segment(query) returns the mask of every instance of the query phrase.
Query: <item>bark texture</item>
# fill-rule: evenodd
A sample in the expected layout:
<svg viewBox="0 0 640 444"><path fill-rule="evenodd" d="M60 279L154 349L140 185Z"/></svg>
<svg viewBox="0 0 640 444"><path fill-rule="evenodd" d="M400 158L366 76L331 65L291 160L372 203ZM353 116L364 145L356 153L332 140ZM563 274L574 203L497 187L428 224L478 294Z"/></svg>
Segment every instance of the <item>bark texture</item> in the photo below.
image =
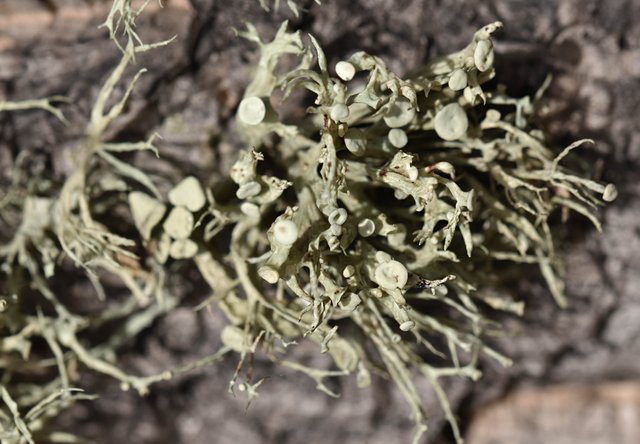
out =
<svg viewBox="0 0 640 444"><path fill-rule="evenodd" d="M446 0L323 0L324 5L306 2L309 12L296 19L284 10L266 14L255 0L165 0L166 7L142 16L137 28L148 42L178 34L178 43L140 58L138 64L147 69L125 113L109 136L112 140L143 139L156 130L164 137L158 144L164 159L171 159L171 169L162 174L192 173L204 178L213 170L226 168L234 159L233 140L220 135L232 130L232 117L256 58L249 44L235 37L231 29L249 21L270 36L285 17L293 28L314 34L323 45L332 64L359 48L382 57L395 72L405 73L429 57L463 47L479 26L500 19L506 27L496 39L498 80L514 95L532 93L550 72L555 76L548 97L548 109L538 124L552 134L553 143L560 147L578 138L593 137L596 146L579 152L605 180L616 183L621 195L602 215L604 233L600 235L575 214L559 231L563 233L570 307L561 312L539 280L527 277L512 283L511 290L521 292L528 304L524 318L504 317L507 334L495 342L516 364L508 370L487 362L484 377L478 384L449 380L448 393L471 444L549 442L640 442L640 357L640 180L640 121L635 113L640 107L640 0ZM400 393L384 381L377 379L371 389L358 390L353 380L343 381L342 398L336 401L315 390L313 381L260 361L255 370L268 377L258 398L246 412L244 401L226 393L235 362L226 362L160 385L146 398L120 391L116 382L88 372L81 384L102 397L98 402L79 405L61 419L66 428L101 443L125 442L146 443L383 443L411 441L412 425ZM0 187L10 180L20 152L28 152L55 177L64 177L70 170L72 153L82 137L91 103L119 54L100 25L111 2L72 0L1 0L0 5L0 99L17 100L64 94L72 103L63 109L71 125L67 127L40 111L0 114ZM151 373L211 352L217 346L220 315L192 311L188 304L203 297L197 284L185 286L186 306L166 316L122 353L120 358L132 372ZM433 418L427 442L452 442L435 400L428 406ZM300 346L296 353L303 362L325 365L313 346ZM434 399L425 385L424 399Z"/></svg>

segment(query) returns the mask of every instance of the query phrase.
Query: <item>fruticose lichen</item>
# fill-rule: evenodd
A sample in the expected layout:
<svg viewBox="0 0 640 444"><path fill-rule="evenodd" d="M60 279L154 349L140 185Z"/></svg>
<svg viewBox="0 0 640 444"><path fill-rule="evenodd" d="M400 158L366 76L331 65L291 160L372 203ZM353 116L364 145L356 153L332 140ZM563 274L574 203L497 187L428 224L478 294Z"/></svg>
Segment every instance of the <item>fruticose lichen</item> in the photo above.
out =
<svg viewBox="0 0 640 444"><path fill-rule="evenodd" d="M565 157L588 140L580 140L557 153L546 145L544 134L529 123L539 108L541 95L512 99L502 87L486 88L495 75L492 34L503 25L497 21L477 31L468 46L453 54L436 58L402 78L389 70L380 58L360 51L331 67L318 42L311 36L309 45L284 22L271 42L263 40L252 25L237 34L257 44L261 57L237 110L236 128L244 142L230 173L203 181L188 175L164 195L146 172L120 158L122 152L156 150L153 134L144 142L108 143L104 139L107 128L120 115L141 71L114 105L114 88L137 55L169 43L144 44L135 31L134 21L144 8L135 11L128 0L116 0L106 25L123 55L97 96L75 170L58 189L51 182L44 193L16 172L14 184L2 194L2 210L23 216L11 242L0 249L3 275L0 353L2 369L0 436L3 442L31 442L68 436L48 429L46 420L76 400L92 398L74 389L78 366L106 374L144 395L151 384L213 362L228 353L237 352L240 361L229 385L246 391L251 401L263 381L241 373L254 353L312 377L320 390L337 397L324 383L327 378L354 374L360 387L370 384L372 372L390 376L409 403L416 426L416 442L428 424L414 378L422 376L432 384L458 442L463 439L439 380L446 377L480 378L479 359L484 355L509 366L510 361L483 341L486 330L497 328L486 316L493 309L522 314L523 302L489 289L486 273L500 262L537 265L560 307L566 304L549 216L566 207L587 217L600 229L594 211L602 202L615 199L615 188L578 176L564 165ZM227 315L228 325L221 327L222 349L194 363L150 376L132 376L118 368L114 352L159 317L181 303L166 276L171 264L192 259L213 292L200 305L215 304ZM101 282L107 272L118 277L131 295L90 316L78 314L47 284L63 262L76 265L93 285L99 298L110 301ZM336 363L332 370L310 368L288 359L288 346L307 338ZM133 239L116 235L107 224L96 221L125 204L139 235ZM281 120L281 109L298 89L311 96L312 103L301 120ZM22 104L0 103L0 111L37 106L64 118L49 100ZM106 323L119 326L98 343L88 334ZM32 345L40 337L48 344L49 353L31 353ZM29 382L29 369L40 369L49 379ZM280 66L284 55L297 60L293 69ZM32 306L21 303L29 290ZM234 187L216 185L233 181Z"/></svg>

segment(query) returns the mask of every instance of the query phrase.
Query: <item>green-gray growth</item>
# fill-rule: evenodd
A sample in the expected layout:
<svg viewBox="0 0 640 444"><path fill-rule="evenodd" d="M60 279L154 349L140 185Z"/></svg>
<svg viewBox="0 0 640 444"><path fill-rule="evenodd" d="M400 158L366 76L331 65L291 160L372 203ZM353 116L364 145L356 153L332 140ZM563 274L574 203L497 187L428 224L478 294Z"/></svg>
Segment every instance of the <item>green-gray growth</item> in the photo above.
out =
<svg viewBox="0 0 640 444"><path fill-rule="evenodd" d="M263 380L241 375L254 353L310 376L327 395L339 396L324 384L327 378L354 374L360 387L369 385L372 372L390 376L409 403L416 426L416 443L428 424L414 378L423 377L430 381L459 442L462 437L439 380L452 376L479 379L478 361L483 354L508 366L511 361L483 342L484 333L497 327L486 316L486 307L521 314L523 303L490 291L485 274L498 262L537 265L560 307L565 305L561 271L547 217L561 209L575 210L601 228L594 214L597 205L615 199L615 187L582 178L564 166L565 157L588 140L577 141L557 154L546 146L544 135L528 123L538 109L543 89L533 97L511 98L501 86L491 91L483 87L494 75L492 34L503 25L497 21L479 30L465 49L430 61L404 78L390 71L380 58L360 51L331 68L318 42L310 36L310 46L283 24L272 41L264 41L250 24L239 35L257 44L261 57L238 109L236 125L246 145L226 177L214 177L203 183L191 175L176 183L166 196L158 190L156 179L120 158L120 153L146 149L158 154L153 135L141 142L106 143L103 134L120 114L143 69L136 74L122 97L114 101L114 90L138 53L157 50L171 41L144 44L133 23L144 8L132 9L131 0L115 0L105 26L122 52L121 60L103 85L93 107L75 170L57 190L50 182L45 194L17 169L12 186L0 196L2 214L22 215L11 242L1 247L3 281L0 320L0 394L5 408L0 409L0 438L4 443L72 439L47 427L47 420L77 400L92 398L73 387L80 366L117 378L123 385L145 395L151 384L211 363L231 352L238 353L239 363L228 388L246 391L251 402ZM129 375L117 366L115 351L180 302L167 277L169 264L192 259L213 292L198 308L214 303L227 315L228 323L221 331L222 349L198 361L154 375ZM130 292L130 298L94 315L80 316L49 287L49 280L64 261L73 263L83 271L101 299L110 300L101 282L106 273L116 275ZM287 347L308 338L335 362L334 370L312 369L287 358ZM281 121L274 94L287 100L295 90L304 90L315 99L301 121ZM125 203L140 236L130 239L117 235L96 218ZM0 111L42 107L65 121L54 99L19 103L0 103ZM88 342L86 333L108 322L121 326L101 343ZM19 383L32 368L49 375L48 382ZM48 357L30 352L35 339L43 338L50 350ZM35 311L19 302L28 289L37 293ZM297 66L283 73L279 63L284 55L297 57ZM215 185L229 179L237 185L229 194ZM135 245L145 246L144 259L132 252ZM440 338L445 349L433 347L432 338ZM446 310L429 310L437 304Z"/></svg>

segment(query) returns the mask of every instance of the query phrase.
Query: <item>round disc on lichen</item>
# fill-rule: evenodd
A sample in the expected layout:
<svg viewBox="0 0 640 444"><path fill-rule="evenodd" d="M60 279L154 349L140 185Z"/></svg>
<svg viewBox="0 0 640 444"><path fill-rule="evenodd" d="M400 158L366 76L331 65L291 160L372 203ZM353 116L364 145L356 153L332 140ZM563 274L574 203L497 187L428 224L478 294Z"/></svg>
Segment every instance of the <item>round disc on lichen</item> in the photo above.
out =
<svg viewBox="0 0 640 444"><path fill-rule="evenodd" d="M346 120L349 115L349 108L345 104L340 103L333 105L330 111L330 115L331 119L337 122L341 122Z"/></svg>
<svg viewBox="0 0 640 444"><path fill-rule="evenodd" d="M415 326L415 322L409 320L404 322L399 326L400 330L405 331L405 332L410 330L414 328Z"/></svg>
<svg viewBox="0 0 640 444"><path fill-rule="evenodd" d="M380 287L390 290L398 288L403 288L406 284L408 280L408 272L405 266L401 263L392 259L391 261L385 262L379 265L376 269L374 275L376 281Z"/></svg>
<svg viewBox="0 0 640 444"><path fill-rule="evenodd" d="M262 122L266 115L266 107L264 101L259 97L251 96L243 99L240 104L238 110L238 116L245 124L252 125L256 125Z"/></svg>
<svg viewBox="0 0 640 444"><path fill-rule="evenodd" d="M258 275L267 282L273 284L278 282L280 276L278 271L273 267L269 265L262 265L258 270Z"/></svg>
<svg viewBox="0 0 640 444"><path fill-rule="evenodd" d="M198 248L196 243L189 239L180 239L173 242L170 247L169 252L170 256L175 259L188 259L193 257L197 254Z"/></svg>
<svg viewBox="0 0 640 444"><path fill-rule="evenodd" d="M375 232L376 227L374 221L368 218L364 218L366 219L361 220L358 225L358 232L360 236L364 237L368 237L374 234Z"/></svg>
<svg viewBox="0 0 640 444"><path fill-rule="evenodd" d="M461 69L456 69L458 70L453 71L449 79L448 84L449 88L455 91L459 91L464 89L467 85L468 79L467 75L465 71Z"/></svg>
<svg viewBox="0 0 640 444"><path fill-rule="evenodd" d="M342 275L346 278L349 278L353 276L354 276L356 271L354 266L350 264L344 268Z"/></svg>
<svg viewBox="0 0 640 444"><path fill-rule="evenodd" d="M169 202L175 206L183 206L192 212L197 212L205 205L206 199L203 189L198 179L192 176L188 176L180 182L169 192L168 196Z"/></svg>
<svg viewBox="0 0 640 444"><path fill-rule="evenodd" d="M273 226L273 230L275 241L279 243L284 246L290 246L294 244L298 237L298 228L295 223L289 220L280 220L275 222Z"/></svg>
<svg viewBox="0 0 640 444"><path fill-rule="evenodd" d="M143 239L148 240L154 227L160 222L164 215L166 207L162 202L142 192L135 191L129 194L129 203L134 221L135 226L142 235Z"/></svg>
<svg viewBox="0 0 640 444"><path fill-rule="evenodd" d="M354 76L356 72L354 65L349 62L341 61L336 64L335 69L336 73L341 80L346 81L350 81Z"/></svg>
<svg viewBox="0 0 640 444"><path fill-rule="evenodd" d="M405 131L399 128L394 128L389 131L388 135L388 139L391 144L398 149L402 148L407 145L408 141L408 137Z"/></svg>
<svg viewBox="0 0 640 444"><path fill-rule="evenodd" d="M444 140L451 141L456 140L465 135L468 128L468 118L463 108L458 103L451 103L442 108L437 114L435 118L435 130L438 136Z"/></svg>
<svg viewBox="0 0 640 444"><path fill-rule="evenodd" d="M359 156L364 154L366 150L367 141L364 134L361 130L354 128L349 128L344 137L344 142L347 149L352 153Z"/></svg>
<svg viewBox="0 0 640 444"><path fill-rule="evenodd" d="M415 118L415 110L409 101L405 99L397 99L394 103L388 110L383 119L389 128L399 128L407 125Z"/></svg>
<svg viewBox="0 0 640 444"><path fill-rule="evenodd" d="M240 210L246 215L253 218L259 218L260 214L260 208L256 204L249 202L243 202L240 206Z"/></svg>
<svg viewBox="0 0 640 444"><path fill-rule="evenodd" d="M180 206L173 208L163 225L164 231L169 235L175 239L186 239L191 233L194 226L194 219L193 214L184 207Z"/></svg>
<svg viewBox="0 0 640 444"><path fill-rule="evenodd" d="M617 188L612 184L608 184L604 189L602 197L604 201L609 202L611 202L615 200L618 194Z"/></svg>
<svg viewBox="0 0 640 444"><path fill-rule="evenodd" d="M261 190L261 185L255 181L251 181L240 185L235 195L240 199L244 199L248 198L253 197L259 194Z"/></svg>

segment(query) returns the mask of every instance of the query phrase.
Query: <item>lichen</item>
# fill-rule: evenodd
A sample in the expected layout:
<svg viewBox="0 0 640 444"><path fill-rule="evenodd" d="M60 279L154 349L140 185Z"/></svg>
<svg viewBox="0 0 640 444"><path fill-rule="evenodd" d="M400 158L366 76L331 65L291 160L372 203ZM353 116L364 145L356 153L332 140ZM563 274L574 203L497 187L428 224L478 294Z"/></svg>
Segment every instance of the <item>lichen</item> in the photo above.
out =
<svg viewBox="0 0 640 444"><path fill-rule="evenodd" d="M2 371L0 431L3 442L32 442L53 437L41 415L52 416L76 400L92 398L72 386L78 379L69 368L84 367L120 380L123 388L147 393L151 385L236 353L239 361L229 386L245 392L251 402L263 380L241 372L256 354L311 377L321 391L337 397L324 380L354 374L360 387L369 385L372 373L386 373L408 401L416 426L416 443L429 422L414 378L424 376L433 386L458 443L463 438L440 381L453 376L474 379L480 378L479 361L483 355L508 365L511 361L485 343L485 331L496 326L485 307L522 314L523 303L507 295L476 290L490 289L485 270L494 270L499 262L538 266L559 306L566 306L550 215L567 208L588 217L599 230L596 207L615 198L615 186L583 178L564 165L566 156L589 140L580 140L557 153L546 145L544 134L530 123L538 110L540 96L511 98L502 87L486 87L495 76L492 34L503 25L497 21L479 30L465 49L430 61L403 77L389 70L380 58L360 51L331 68L319 43L311 36L309 46L298 32L289 33L285 22L272 41L264 41L252 25L237 34L257 44L261 60L238 108L236 126L244 145L227 176L203 182L188 175L163 194L153 176L122 159L122 153L149 150L161 156L151 135L147 141L112 143L104 141L108 127L121 114L142 70L138 72L118 100L113 92L137 54L160 49L171 40L146 45L135 31L135 21L147 4L136 10L128 0L116 0L105 24L123 56L98 93L78 155L76 168L58 189L51 181L45 194L32 193L19 179L2 195L1 207L23 216L11 242L0 248L5 295L0 301L0 359ZM180 302L167 275L179 262L192 260L213 292L198 308L216 303L229 320L221 330L222 347L214 354L187 365L148 376L129 375L112 359L116 350ZM49 282L64 262L80 269L103 301L112 299L101 283L107 273L118 277L130 296L91 316L82 316L49 287ZM311 368L288 359L288 347L307 338L334 360L334 370ZM302 120L282 120L272 97L283 96L285 106L298 106L291 94L300 89L314 100ZM114 213L123 205L130 210L128 223L137 230L136 237L125 238L95 216ZM65 120L51 100L0 104L0 111L42 108ZM16 383L27 369L47 370L49 382ZM86 333L108 322L119 326L97 343ZM19 302L28 288L36 292L36 314ZM296 57L295 67L283 73L279 63L283 56ZM49 354L31 352L38 337L48 344ZM446 346L437 350L434 338Z"/></svg>

